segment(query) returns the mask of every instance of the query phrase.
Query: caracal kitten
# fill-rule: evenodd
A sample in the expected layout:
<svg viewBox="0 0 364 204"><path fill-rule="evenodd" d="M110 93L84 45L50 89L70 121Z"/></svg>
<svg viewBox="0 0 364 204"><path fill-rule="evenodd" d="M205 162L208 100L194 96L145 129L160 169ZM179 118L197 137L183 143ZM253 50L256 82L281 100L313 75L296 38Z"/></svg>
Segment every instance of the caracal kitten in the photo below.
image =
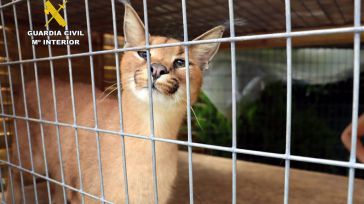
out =
<svg viewBox="0 0 364 204"><path fill-rule="evenodd" d="M65 203L80 204L83 198L85 203L101 203L88 195L93 195L114 203L126 203L123 170L122 139L120 135L99 132L99 140L103 181L103 196L101 192L99 164L96 137L96 133L92 130L96 127L93 109L91 86L87 84L74 83L74 89L77 125L82 126L76 129L72 126L74 122L70 89L70 83L56 80L56 102L58 113L58 121L63 124L72 124L56 126L50 123L29 122L29 133L25 119L16 119L21 164L23 168L32 169L30 155L32 156L35 172L46 176L42 137L44 137L44 143L48 175L51 179L62 182L62 169L60 165L60 159L59 148L61 148L63 172L65 185L80 189L87 194L81 193L66 187L64 192L62 187L53 182L49 182L51 199L47 197L47 193L38 193L38 198L46 197L54 203ZM153 82L154 120L155 137L171 139L177 139L177 134L186 114L186 78L185 55L183 46L176 46L154 49L150 50L151 67L147 67L147 54L145 50L124 52L121 62L122 98L123 128L125 133L150 137L150 118L148 84L148 69L151 69ZM152 167L152 145L150 140L125 136L125 150L128 184L129 203L155 203ZM158 185L158 197L159 203L167 203L177 173L177 160L178 152L177 145L164 142L156 141L156 158ZM189 49L190 91L192 104L197 100L203 80L202 74L219 48L219 43L191 45ZM145 28L140 18L131 6L126 3L125 8L124 26L125 48L145 46ZM97 128L112 131L121 132L117 97L109 97L102 100L97 100ZM42 120L55 121L51 80L42 78L39 82L41 101ZM36 82L26 83L25 93L27 101L28 113L30 118L39 118L38 103L36 95ZM15 204L23 203L20 179L20 173L16 168L12 168ZM221 38L224 30L223 26L218 26L199 36L194 40L203 40ZM152 45L166 43L178 43L176 39L158 36L150 36L149 43ZM24 116L23 95L18 95L16 102L17 115ZM14 139L11 151L11 162L19 165L16 143ZM33 177L27 173L23 173L25 184L31 184ZM6 203L12 203L11 190L7 190ZM102 98L103 92L96 91L96 99ZM32 155L30 152L28 142L28 134L32 148ZM78 158L79 156L81 173L78 171ZM61 147L57 143L59 137ZM76 150L78 145L79 155ZM8 184L7 189L11 189Z"/></svg>

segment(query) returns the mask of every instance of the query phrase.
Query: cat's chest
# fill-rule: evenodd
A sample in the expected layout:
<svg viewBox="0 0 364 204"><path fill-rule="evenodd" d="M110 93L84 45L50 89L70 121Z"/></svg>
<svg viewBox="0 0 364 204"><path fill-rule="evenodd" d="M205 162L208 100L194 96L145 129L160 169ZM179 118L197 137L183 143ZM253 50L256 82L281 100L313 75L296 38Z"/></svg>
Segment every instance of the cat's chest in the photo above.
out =
<svg viewBox="0 0 364 204"><path fill-rule="evenodd" d="M137 110L135 111L128 111L128 114L124 114L124 117L123 117L125 132L138 135L149 136L151 135L151 130L154 129L154 134L156 137L169 138L175 138L176 136L181 122L174 112L167 113L163 111L154 110L152 119L151 121L151 116L149 111L141 111ZM150 127L153 123L153 128Z"/></svg>

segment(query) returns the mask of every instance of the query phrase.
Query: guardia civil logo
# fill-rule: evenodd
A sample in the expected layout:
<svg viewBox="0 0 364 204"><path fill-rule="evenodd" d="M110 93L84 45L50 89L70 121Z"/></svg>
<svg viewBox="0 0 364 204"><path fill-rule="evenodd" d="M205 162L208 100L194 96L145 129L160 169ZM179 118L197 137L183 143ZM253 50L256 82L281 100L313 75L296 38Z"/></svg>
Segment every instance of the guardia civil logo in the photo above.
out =
<svg viewBox="0 0 364 204"><path fill-rule="evenodd" d="M51 15L51 18L46 22L45 27L47 27L50 22L54 19L60 26L64 27L66 26L66 22L65 20L59 12L65 8L67 2L66 0L62 3L64 4L59 4L59 8L57 10L55 7L49 0L45 2L45 9L44 11L46 15Z"/></svg>
<svg viewBox="0 0 364 204"><path fill-rule="evenodd" d="M44 30L30 30L26 33L30 38L32 45L65 46L75 46L80 45L80 39L85 36L82 30L70 30L66 28L67 23L63 15L65 11L67 0L64 0L62 4L52 4L51 0L47 0L44 5L44 12L48 17L44 26ZM50 30L50 26L52 27Z"/></svg>

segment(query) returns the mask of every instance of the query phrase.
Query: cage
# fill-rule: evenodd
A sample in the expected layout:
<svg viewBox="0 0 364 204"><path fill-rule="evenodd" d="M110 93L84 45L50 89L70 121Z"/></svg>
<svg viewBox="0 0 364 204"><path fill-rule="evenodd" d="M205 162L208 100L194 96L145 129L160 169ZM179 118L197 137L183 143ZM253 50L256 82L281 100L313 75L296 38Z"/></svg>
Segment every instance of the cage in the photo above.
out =
<svg viewBox="0 0 364 204"><path fill-rule="evenodd" d="M22 203L58 203L54 196L59 190L63 203L114 203L104 182L110 178L121 179L124 187L118 192L124 203L342 203L363 203L363 165L358 161L361 138L357 135L361 126L359 116L363 111L362 100L363 76L361 44L363 30L361 1L333 0L286 1L270 0L244 1L223 0L207 1L190 1L182 0L177 2L148 0L138 1L60 1L0 0L1 28L0 75L1 129L0 150L2 203L7 203L5 193L9 194L11 203L16 203L14 188L21 188ZM123 122L121 75L122 66L120 62L126 52L146 50L146 63L149 68L153 61L148 54L154 50L182 46L186 62L186 94L185 115L177 139L164 138L155 133L154 125L161 119L154 113L155 105L152 89L152 77L148 72L148 108L149 134L124 132ZM148 142L151 159L148 167L152 196L144 200L137 200L128 169L134 169L129 165L126 150L130 140ZM188 64L192 46L221 43L219 50L209 65L209 69L203 71L204 79L201 93L194 104L191 99L191 70L194 65ZM130 4L141 18L145 27L145 44L138 47L124 47L124 4ZM158 144L178 146L178 167L175 178L166 195L161 181L169 176L168 171L157 169L161 164L158 159L167 153L158 150ZM99 168L95 178L84 173L91 165L82 155L82 142L65 150L63 139L66 134L73 138L82 137L85 131L90 135L88 139L96 150L89 159ZM114 147L103 147L103 138L117 137L121 160L114 175L110 177L103 153ZM45 143L19 148L17 134L29 137L53 137L52 144L58 153L55 158L50 157ZM113 114L118 117L119 129L108 128L99 118L103 113L102 101L108 105L108 100L115 101L116 108ZM217 25L225 25L225 32L222 38L202 40L191 40ZM341 132L351 123L350 151L346 150L340 139ZM76 103L83 100L90 104L90 117L83 120L78 118L80 106ZM153 36L164 36L180 40L180 42L149 44L149 33ZM32 155L40 150L44 172L38 172L34 168ZM10 157L15 152L29 152L29 160L13 162ZM98 187L97 193L89 192L83 185L86 179ZM88 95L79 94L77 83L89 84ZM21 186L15 187L14 171L20 172ZM68 107L61 106L64 92L70 97ZM59 175L53 175L50 164L59 164ZM30 97L26 92L32 82L36 88ZM34 105L38 109L36 113L28 112L27 105ZM58 80L67 82L71 89L66 91ZM39 128L39 135L33 135L29 133L33 127ZM24 107L22 111L17 110L16 100ZM62 169L74 161L74 168ZM74 156L73 160L64 159L67 154ZM78 181L68 182L70 174ZM42 78L47 78L50 83L42 84ZM47 133L47 128L55 128L52 134ZM64 35L64 31L76 31L70 35ZM63 115L71 117L68 121L62 119ZM48 94L51 100L41 101ZM31 163L26 169L21 163ZM41 92L48 87L51 93ZM26 182L23 177L29 176L30 180ZM34 98L35 104L26 100ZM81 199L73 202L74 197ZM48 111L52 117L47 118ZM146 155L134 153L141 157Z"/></svg>

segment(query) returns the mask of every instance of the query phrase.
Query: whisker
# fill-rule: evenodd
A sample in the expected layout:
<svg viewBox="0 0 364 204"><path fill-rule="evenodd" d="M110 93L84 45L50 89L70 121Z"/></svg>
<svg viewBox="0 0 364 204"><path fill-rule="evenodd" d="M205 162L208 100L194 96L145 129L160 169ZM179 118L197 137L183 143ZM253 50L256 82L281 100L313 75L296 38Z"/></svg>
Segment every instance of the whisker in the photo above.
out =
<svg viewBox="0 0 364 204"><path fill-rule="evenodd" d="M115 91L119 88L117 87L116 87L113 89L107 94L99 100L101 102L107 98L109 96Z"/></svg>
<svg viewBox="0 0 364 204"><path fill-rule="evenodd" d="M115 83L111 85L106 88L103 92L99 98L104 96L104 94L110 89L112 88L117 84Z"/></svg>
<svg viewBox="0 0 364 204"><path fill-rule="evenodd" d="M194 109L193 110L193 106L190 106L190 108L193 114L193 117L196 119L197 123L197 124L202 131L204 131L204 129L203 129L198 117L197 116L197 115ZM183 97L181 100L181 97L177 95L175 95L175 100L178 101L183 102L181 103L187 104L187 99L183 99Z"/></svg>
<svg viewBox="0 0 364 204"><path fill-rule="evenodd" d="M103 94L99 96L97 100L101 102L104 100L116 90L118 89L117 84L118 83L115 83L107 87L103 93L101 93ZM122 91L122 88L121 89ZM107 92L108 91L110 92Z"/></svg>
<svg viewBox="0 0 364 204"><path fill-rule="evenodd" d="M204 130L201 125L197 116L192 106L191 105L191 110L196 120L199 127L203 132Z"/></svg>

